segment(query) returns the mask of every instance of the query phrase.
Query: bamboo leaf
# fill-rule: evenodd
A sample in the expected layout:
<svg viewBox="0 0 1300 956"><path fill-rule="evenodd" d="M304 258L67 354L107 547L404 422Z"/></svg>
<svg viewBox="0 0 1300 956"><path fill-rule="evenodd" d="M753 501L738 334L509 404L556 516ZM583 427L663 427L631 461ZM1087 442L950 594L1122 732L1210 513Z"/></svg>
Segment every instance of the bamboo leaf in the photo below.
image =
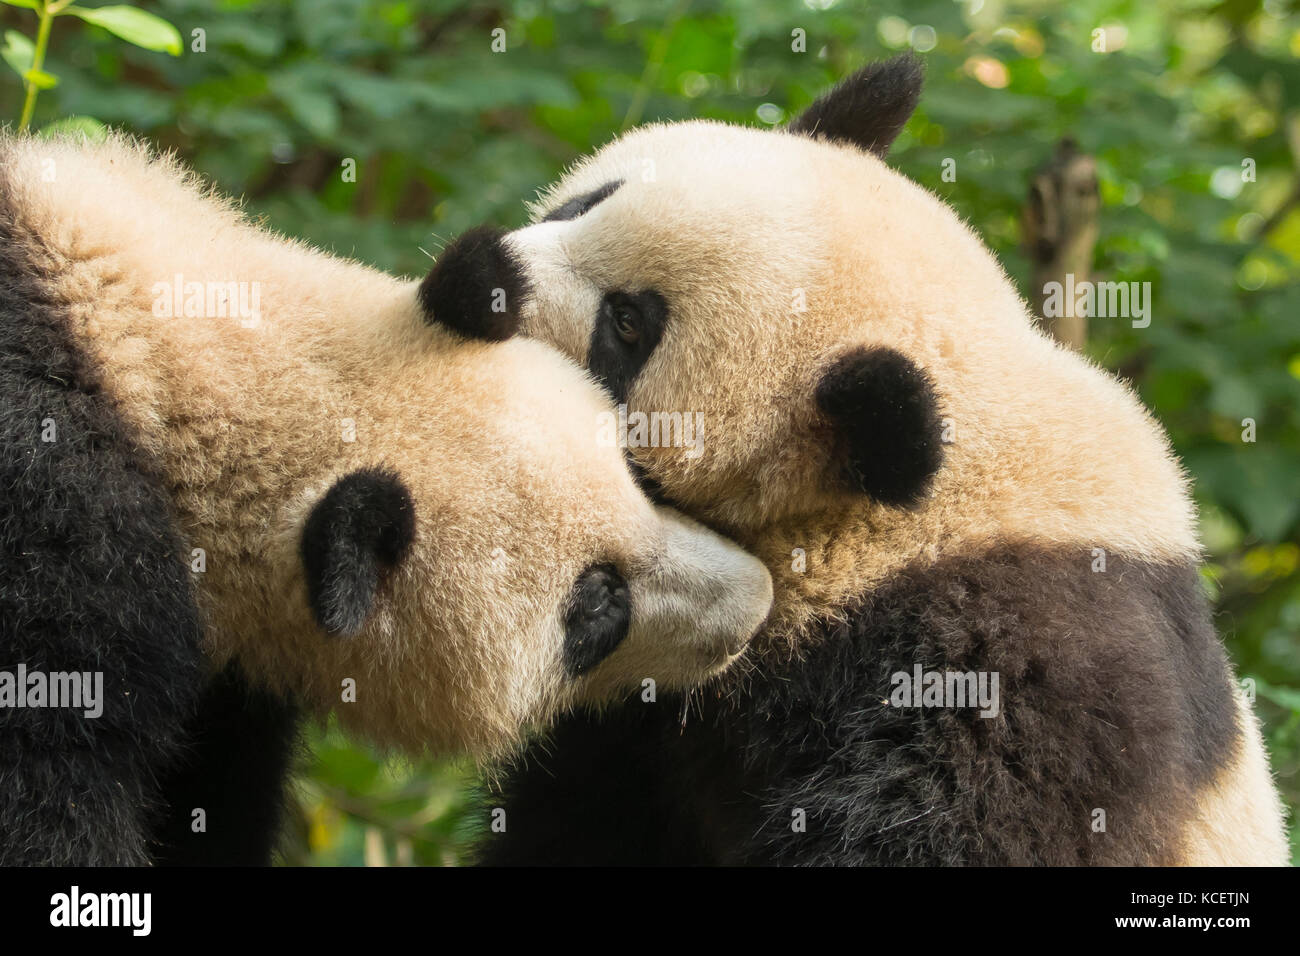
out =
<svg viewBox="0 0 1300 956"><path fill-rule="evenodd" d="M126 5L116 5L90 9L73 6L61 12L76 16L85 21L101 27L135 46L178 56L182 53L182 43L179 31L169 22L151 13Z"/></svg>

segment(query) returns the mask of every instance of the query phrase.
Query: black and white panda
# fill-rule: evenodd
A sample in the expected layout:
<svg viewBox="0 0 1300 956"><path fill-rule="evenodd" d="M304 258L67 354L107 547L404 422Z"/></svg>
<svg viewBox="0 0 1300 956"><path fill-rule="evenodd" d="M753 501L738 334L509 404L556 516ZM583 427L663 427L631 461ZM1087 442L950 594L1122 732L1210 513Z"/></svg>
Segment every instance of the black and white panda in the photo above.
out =
<svg viewBox="0 0 1300 956"><path fill-rule="evenodd" d="M458 242L421 285L326 255L257 228L177 165L119 137L97 146L11 137L0 140L0 713L0 864L264 863L275 839L281 790L298 712L337 712L342 724L386 746L502 755L525 727L650 680L683 689L727 666L757 629L770 606L771 580L761 564L732 543L643 497L617 446L596 440L608 399L583 371L543 343L510 337L513 304L503 319L478 279L501 270L490 243ZM85 676L81 706L36 706L72 701L72 674ZM69 696L55 701L36 692L58 679ZM517 302L518 286L497 285Z"/></svg>
<svg viewBox="0 0 1300 956"><path fill-rule="evenodd" d="M666 499L762 556L775 577L775 610L750 652L756 666L722 677L727 693L694 700L683 728L680 698L565 719L503 785L508 832L486 837L482 858L488 863L1113 864L1284 864L1283 815L1253 714L1239 694L1197 578L1200 553L1186 479L1160 428L1125 385L1042 334L991 253L942 201L881 162L918 100L922 70L911 56L862 69L776 133L702 121L637 128L576 165L536 206L534 223L503 239L504 252L523 261L532 292L523 327L586 364L632 414L694 413L706 425L703 455L665 446L633 448L638 464ZM965 706L957 693L984 689L992 706Z"/></svg>

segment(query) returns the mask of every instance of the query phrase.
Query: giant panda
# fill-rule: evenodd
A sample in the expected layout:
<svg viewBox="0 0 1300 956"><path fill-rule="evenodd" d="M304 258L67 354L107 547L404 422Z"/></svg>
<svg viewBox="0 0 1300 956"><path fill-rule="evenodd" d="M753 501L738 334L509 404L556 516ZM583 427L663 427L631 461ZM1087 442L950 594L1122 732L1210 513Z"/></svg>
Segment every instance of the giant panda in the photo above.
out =
<svg viewBox="0 0 1300 956"><path fill-rule="evenodd" d="M100 145L5 136L0 148L0 673L0 864L266 863L275 842L280 794L299 713L337 713L342 725L386 747L501 756L525 727L651 681L682 689L721 670L741 652L770 607L771 582L763 564L709 530L644 498L618 446L595 438L609 400L587 374L545 344L510 336L520 286L508 283L505 315L489 306L498 288L479 281L501 269L491 237L467 237L448 250L422 282L401 280L283 239L251 223L174 162L118 136ZM58 681L69 691L57 708L35 688ZM86 695L73 697L70 674L84 675Z"/></svg>
<svg viewBox="0 0 1300 956"><path fill-rule="evenodd" d="M1126 385L1043 335L991 253L943 202L881 161L920 96L919 61L907 56L858 71L778 132L699 121L637 128L578 164L537 203L532 223L502 238L503 253L522 260L532 291L522 326L587 365L631 416L670 411L697 414L704 423L703 455L627 436L648 488L763 557L775 579L775 606L744 671L722 675L719 690L565 718L489 796L506 812L507 832L485 837L484 863L875 864L1281 864L1287 859L1282 813L1253 713L1238 692L1198 580L1200 553L1186 478L1161 429Z"/></svg>

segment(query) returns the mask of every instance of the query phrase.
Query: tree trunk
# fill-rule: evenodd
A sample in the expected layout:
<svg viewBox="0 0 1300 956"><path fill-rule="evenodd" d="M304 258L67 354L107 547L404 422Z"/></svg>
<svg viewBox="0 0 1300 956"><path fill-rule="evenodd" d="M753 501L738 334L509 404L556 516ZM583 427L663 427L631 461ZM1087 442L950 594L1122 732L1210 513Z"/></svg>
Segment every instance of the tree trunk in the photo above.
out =
<svg viewBox="0 0 1300 956"><path fill-rule="evenodd" d="M1099 191L1094 157L1080 152L1073 138L1065 137L1058 143L1054 155L1034 176L1022 215L1022 232L1025 249L1034 265L1031 296L1036 314L1047 330L1062 343L1079 351L1086 342L1087 314L1077 314L1075 297L1061 291L1080 288L1080 283L1090 281L1094 249L1098 236ZM1045 315L1044 309L1051 283L1059 283L1053 315Z"/></svg>

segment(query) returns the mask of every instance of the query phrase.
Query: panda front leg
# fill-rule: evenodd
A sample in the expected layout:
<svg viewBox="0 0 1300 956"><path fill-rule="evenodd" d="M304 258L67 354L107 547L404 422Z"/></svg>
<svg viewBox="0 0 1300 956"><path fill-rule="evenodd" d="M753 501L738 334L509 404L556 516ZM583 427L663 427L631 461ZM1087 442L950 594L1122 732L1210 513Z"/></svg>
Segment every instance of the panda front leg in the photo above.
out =
<svg viewBox="0 0 1300 956"><path fill-rule="evenodd" d="M164 493L93 389L80 386L84 372L57 340L41 341L48 328L15 326L13 312L4 308L0 333L0 386L6 399L0 415L0 718L0 865L124 865L148 863L148 830L158 802L156 778L178 751L182 727L197 700L201 664L199 615Z"/></svg>
<svg viewBox="0 0 1300 956"><path fill-rule="evenodd" d="M179 750L183 725L197 700L201 662L199 619L185 569L164 524L165 510L136 473L120 471L112 498L84 497L74 483L47 473L48 486L16 488L12 451L7 452L0 485L18 494L0 503L0 532L4 540L0 596L0 865L138 865L148 863L148 833L159 803L157 779Z"/></svg>
<svg viewBox="0 0 1300 956"><path fill-rule="evenodd" d="M92 361L74 343L71 318L45 297L35 264L23 262L5 227L11 216L0 218L0 399L0 865L91 865L147 863L149 829L158 801L156 778L179 750L183 725L193 712L201 681L200 617L164 486L117 412Z"/></svg>

